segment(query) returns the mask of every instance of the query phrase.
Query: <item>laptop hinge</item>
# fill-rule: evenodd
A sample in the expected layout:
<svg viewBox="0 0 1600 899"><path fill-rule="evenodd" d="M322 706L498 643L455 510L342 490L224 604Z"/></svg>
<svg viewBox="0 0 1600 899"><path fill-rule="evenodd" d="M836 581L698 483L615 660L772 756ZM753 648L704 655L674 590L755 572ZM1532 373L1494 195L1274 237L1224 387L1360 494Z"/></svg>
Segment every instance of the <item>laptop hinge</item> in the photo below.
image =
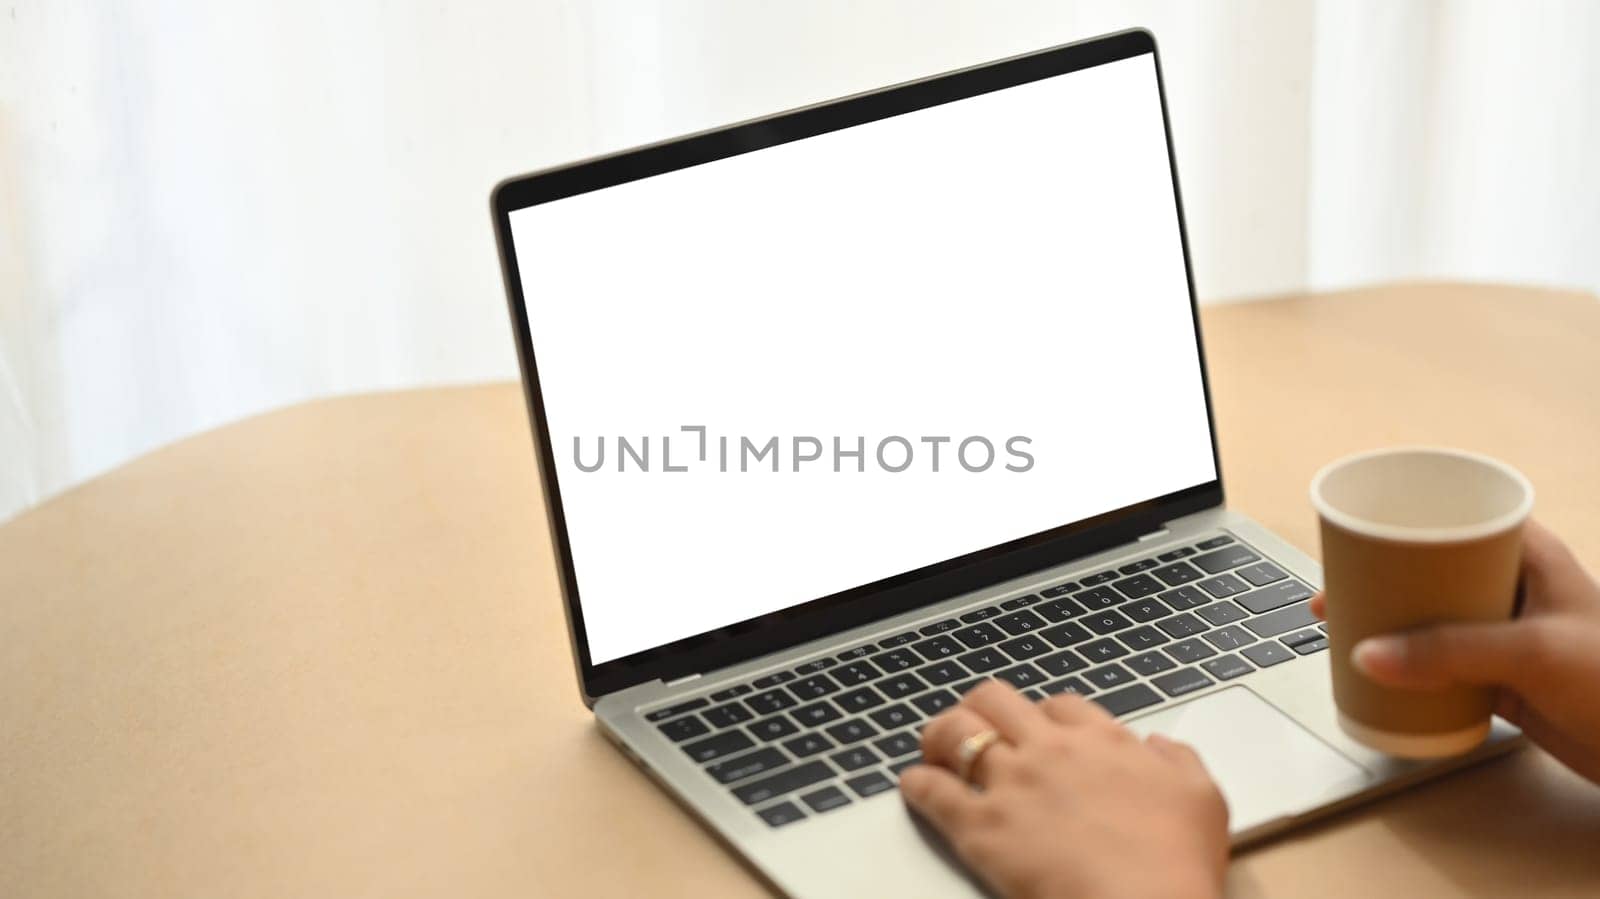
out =
<svg viewBox="0 0 1600 899"><path fill-rule="evenodd" d="M1137 538L1137 542L1144 542L1150 540L1155 539L1169 535L1170 531L1166 528L1162 528L1141 536Z"/></svg>
<svg viewBox="0 0 1600 899"><path fill-rule="evenodd" d="M674 687L701 677L701 673L693 673L664 683L665 687Z"/></svg>

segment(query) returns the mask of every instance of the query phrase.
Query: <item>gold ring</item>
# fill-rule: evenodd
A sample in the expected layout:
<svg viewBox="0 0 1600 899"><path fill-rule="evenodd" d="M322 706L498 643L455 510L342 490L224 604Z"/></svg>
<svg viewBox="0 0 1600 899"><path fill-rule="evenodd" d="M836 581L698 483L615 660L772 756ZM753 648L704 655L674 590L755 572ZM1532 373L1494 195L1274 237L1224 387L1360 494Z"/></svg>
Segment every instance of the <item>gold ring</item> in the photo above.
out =
<svg viewBox="0 0 1600 899"><path fill-rule="evenodd" d="M971 783L971 773L983 753L1001 739L996 731L989 729L967 737L959 745L957 753L957 774L963 780Z"/></svg>

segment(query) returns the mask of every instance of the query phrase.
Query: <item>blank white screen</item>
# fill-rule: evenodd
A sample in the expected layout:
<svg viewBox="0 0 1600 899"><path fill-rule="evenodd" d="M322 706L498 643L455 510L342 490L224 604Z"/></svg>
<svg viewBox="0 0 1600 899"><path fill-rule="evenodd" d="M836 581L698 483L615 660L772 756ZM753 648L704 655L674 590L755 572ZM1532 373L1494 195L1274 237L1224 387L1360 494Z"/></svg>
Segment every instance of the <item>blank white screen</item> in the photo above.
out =
<svg viewBox="0 0 1600 899"><path fill-rule="evenodd" d="M510 219L592 662L600 663L1212 480L1214 467L1153 59L1145 55L513 212ZM939 473L922 456L904 473L885 472L870 457L877 440L889 436L1029 437L1030 471L1006 472L1004 451L989 471L968 473L943 449ZM781 471L718 472L714 457L681 473L661 471L661 439L672 434L672 463L697 462L698 444L682 425L704 425L712 436L780 437ZM867 472L832 470L833 436L867 439ZM651 471L617 471L617 435L651 439ZM792 472L788 440L810 434L828 444L822 460ZM585 473L574 464L574 437L590 464L604 436L605 467Z"/></svg>

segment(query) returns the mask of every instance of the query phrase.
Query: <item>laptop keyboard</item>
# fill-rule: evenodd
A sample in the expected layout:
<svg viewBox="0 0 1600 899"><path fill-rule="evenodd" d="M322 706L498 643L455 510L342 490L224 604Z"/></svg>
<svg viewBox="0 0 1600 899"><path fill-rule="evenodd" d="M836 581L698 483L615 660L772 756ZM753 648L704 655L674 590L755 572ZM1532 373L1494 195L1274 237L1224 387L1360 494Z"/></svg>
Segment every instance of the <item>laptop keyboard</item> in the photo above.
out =
<svg viewBox="0 0 1600 899"><path fill-rule="evenodd" d="M920 732L926 720L957 703L959 696L990 677L1006 680L1035 701L1060 692L1079 692L1118 717L1327 648L1326 630L1308 610L1312 590L1232 536L1218 536L936 621L645 714L647 720L771 827L779 827L895 789L899 771L920 761Z"/></svg>

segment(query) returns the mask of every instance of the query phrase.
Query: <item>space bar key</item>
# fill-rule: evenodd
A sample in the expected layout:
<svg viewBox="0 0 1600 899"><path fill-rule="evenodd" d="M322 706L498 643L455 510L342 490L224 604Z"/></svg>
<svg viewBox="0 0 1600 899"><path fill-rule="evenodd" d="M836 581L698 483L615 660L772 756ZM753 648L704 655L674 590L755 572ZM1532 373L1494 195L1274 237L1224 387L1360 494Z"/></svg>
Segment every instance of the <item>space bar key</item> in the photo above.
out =
<svg viewBox="0 0 1600 899"><path fill-rule="evenodd" d="M775 797L833 777L835 772L823 761L813 761L737 787L733 791L738 798L749 806Z"/></svg>

